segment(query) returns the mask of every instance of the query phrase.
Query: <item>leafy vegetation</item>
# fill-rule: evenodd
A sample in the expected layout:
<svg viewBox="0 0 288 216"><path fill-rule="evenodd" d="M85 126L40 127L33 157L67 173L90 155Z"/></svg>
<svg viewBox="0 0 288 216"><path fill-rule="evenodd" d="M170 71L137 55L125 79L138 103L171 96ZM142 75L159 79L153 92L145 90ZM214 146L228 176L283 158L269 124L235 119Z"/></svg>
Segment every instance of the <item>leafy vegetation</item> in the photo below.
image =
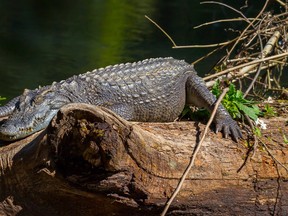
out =
<svg viewBox="0 0 288 216"><path fill-rule="evenodd" d="M208 121L210 114L206 109L202 108L197 109L196 111L192 111L190 107L191 106L186 105L185 106L180 116L179 115L179 119L183 119L183 118L187 119L191 119L195 121L202 121L200 120Z"/></svg>
<svg viewBox="0 0 288 216"><path fill-rule="evenodd" d="M285 144L288 144L288 140L285 134L283 134L283 140Z"/></svg>
<svg viewBox="0 0 288 216"><path fill-rule="evenodd" d="M258 117L263 115L272 117L275 113L273 108L269 106L270 105L265 106L264 113L262 113L256 103L252 101L245 99L242 92L240 90L236 90L235 85L230 84L229 89L222 101L223 106L225 107L232 117L234 119L243 119L243 115L245 114L253 120L256 121ZM210 113L205 109L199 109L193 112L189 106L185 106L185 107L179 119L185 118L189 118L195 120L209 120ZM219 80L213 86L212 93L218 98L222 92Z"/></svg>
<svg viewBox="0 0 288 216"><path fill-rule="evenodd" d="M276 116L277 114L274 108L268 104L265 104L263 113L264 115L264 117L268 118Z"/></svg>
<svg viewBox="0 0 288 216"><path fill-rule="evenodd" d="M0 101L7 99L5 98L0 96ZM1 106L1 102L0 104Z"/></svg>
<svg viewBox="0 0 288 216"><path fill-rule="evenodd" d="M253 101L245 99L242 92L240 90L236 90L235 86L234 84L230 84L229 89L227 93L223 99L222 102L223 105L234 119L239 119L243 118L243 114L245 114L253 120L256 121L256 120L261 113L259 107ZM217 98L219 97L221 93L220 82L216 81L212 88L212 92Z"/></svg>
<svg viewBox="0 0 288 216"><path fill-rule="evenodd" d="M259 127L254 127L253 132L259 139L262 135L261 131Z"/></svg>

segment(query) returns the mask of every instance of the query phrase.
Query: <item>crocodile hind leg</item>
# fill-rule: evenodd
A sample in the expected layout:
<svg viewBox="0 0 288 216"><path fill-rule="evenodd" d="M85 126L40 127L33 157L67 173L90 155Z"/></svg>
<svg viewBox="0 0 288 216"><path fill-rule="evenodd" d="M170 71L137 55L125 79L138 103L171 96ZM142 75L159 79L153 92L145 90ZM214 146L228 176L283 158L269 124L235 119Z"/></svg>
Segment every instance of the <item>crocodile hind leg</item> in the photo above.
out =
<svg viewBox="0 0 288 216"><path fill-rule="evenodd" d="M186 103L189 105L195 105L198 107L203 107L211 113L213 111L216 100L215 96L208 90L204 82L201 78L196 75L192 75L187 78L186 85ZM215 115L214 122L216 125L216 132L222 131L225 138L227 138L229 134L237 142L239 138L242 138L242 134L240 129L236 122L233 120L227 110L226 110L221 103L217 110Z"/></svg>
<svg viewBox="0 0 288 216"><path fill-rule="evenodd" d="M11 100L5 105L0 107L0 117L4 117L10 115L14 110L16 106L16 105L19 101L19 96Z"/></svg>

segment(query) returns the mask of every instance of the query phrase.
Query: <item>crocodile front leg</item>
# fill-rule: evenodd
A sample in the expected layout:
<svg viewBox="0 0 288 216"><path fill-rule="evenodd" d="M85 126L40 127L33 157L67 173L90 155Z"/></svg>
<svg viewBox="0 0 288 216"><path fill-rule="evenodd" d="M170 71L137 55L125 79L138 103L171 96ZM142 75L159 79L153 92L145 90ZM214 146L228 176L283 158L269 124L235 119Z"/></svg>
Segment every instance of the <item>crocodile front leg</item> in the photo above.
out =
<svg viewBox="0 0 288 216"><path fill-rule="evenodd" d="M213 111L216 100L215 96L208 90L204 82L201 78L196 75L192 75L187 79L186 86L186 103L189 105L195 105L199 107L203 107L209 111L209 113ZM214 122L216 125L216 134L218 131L222 131L225 138L231 135L233 139L237 142L239 138L242 138L242 134L239 127L236 122L232 119L230 115L221 103L217 110L215 115Z"/></svg>

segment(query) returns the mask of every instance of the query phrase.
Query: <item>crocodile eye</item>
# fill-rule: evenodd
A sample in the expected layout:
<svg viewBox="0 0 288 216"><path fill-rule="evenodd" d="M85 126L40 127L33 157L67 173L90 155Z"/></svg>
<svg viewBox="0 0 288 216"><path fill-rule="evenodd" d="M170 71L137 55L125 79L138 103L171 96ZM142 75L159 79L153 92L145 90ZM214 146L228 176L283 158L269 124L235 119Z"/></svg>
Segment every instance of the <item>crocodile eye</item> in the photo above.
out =
<svg viewBox="0 0 288 216"><path fill-rule="evenodd" d="M41 95L37 95L33 100L33 102L37 105L41 104L43 101L43 96Z"/></svg>

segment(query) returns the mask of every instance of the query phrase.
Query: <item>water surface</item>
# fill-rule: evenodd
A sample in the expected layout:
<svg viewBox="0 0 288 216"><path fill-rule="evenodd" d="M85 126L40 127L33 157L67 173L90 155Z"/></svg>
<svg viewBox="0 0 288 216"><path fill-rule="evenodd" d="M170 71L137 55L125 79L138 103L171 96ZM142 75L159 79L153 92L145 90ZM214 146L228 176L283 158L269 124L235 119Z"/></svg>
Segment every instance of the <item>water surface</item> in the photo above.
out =
<svg viewBox="0 0 288 216"><path fill-rule="evenodd" d="M143 0L139 1L123 0L119 1L113 0L60 1L52 0L37 1L33 0L15 2L0 0L0 96L4 96L9 99L22 93L24 88L33 89L37 87L50 84L54 81L58 81L103 66L124 62L141 60L146 58L171 56L175 58L184 59L188 62L192 62L207 53L209 49L171 49L172 43L151 23L143 15L147 15L159 24L171 35L178 45L195 44L205 44L225 41L230 35L222 30L225 26L214 25L198 30L193 30L193 26L218 18L236 16L231 12L215 5L200 5L199 1L185 0L174 1L156 0ZM216 55L212 58L196 65L197 72L202 76L211 68L221 55ZM256 6L251 5L247 12L255 10Z"/></svg>

